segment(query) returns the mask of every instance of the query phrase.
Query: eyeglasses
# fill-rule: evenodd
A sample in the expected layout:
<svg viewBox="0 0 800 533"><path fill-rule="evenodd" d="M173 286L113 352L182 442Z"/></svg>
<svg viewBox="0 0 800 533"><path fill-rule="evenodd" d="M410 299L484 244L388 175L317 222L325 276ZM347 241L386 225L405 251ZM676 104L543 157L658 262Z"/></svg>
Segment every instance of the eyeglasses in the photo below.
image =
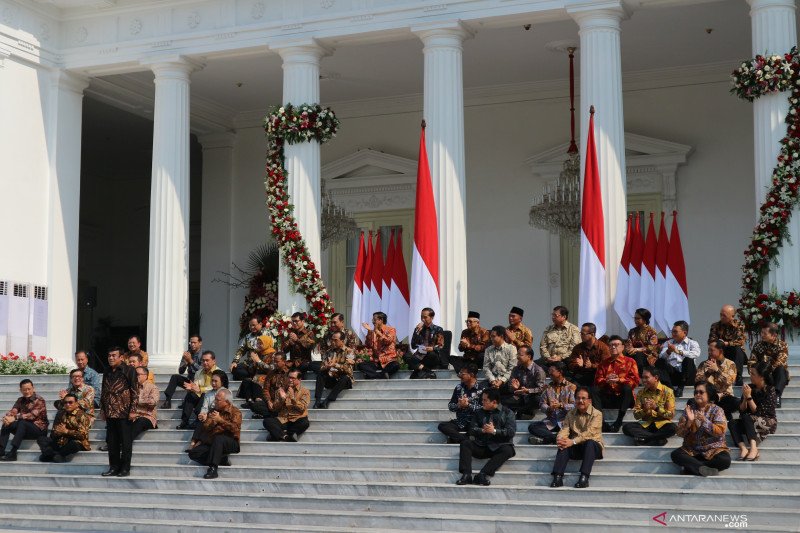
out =
<svg viewBox="0 0 800 533"><path fill-rule="evenodd" d="M707 394L707 391L701 390L695 390L694 393L695 397L697 395L702 395Z"/></svg>
<svg viewBox="0 0 800 533"><path fill-rule="evenodd" d="M71 405L77 403L77 402L71 400L69 401L64 401L63 404L66 405Z"/></svg>

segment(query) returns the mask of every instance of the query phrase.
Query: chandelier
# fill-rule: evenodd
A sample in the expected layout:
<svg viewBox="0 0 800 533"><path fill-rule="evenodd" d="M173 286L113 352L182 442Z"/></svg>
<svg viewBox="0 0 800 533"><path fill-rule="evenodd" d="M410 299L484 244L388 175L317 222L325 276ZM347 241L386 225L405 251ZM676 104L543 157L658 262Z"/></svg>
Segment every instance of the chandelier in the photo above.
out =
<svg viewBox="0 0 800 533"><path fill-rule="evenodd" d="M571 138L565 161L556 183L545 185L541 194L534 197L529 214L529 222L531 226L556 234L576 244L579 238L581 221L580 206L580 160L579 151L575 142L574 97L574 69L573 65L575 48L570 46L567 50L569 54Z"/></svg>
<svg viewBox="0 0 800 533"><path fill-rule="evenodd" d="M326 249L336 242L348 239L356 235L358 231L358 227L355 220L346 210L334 203L333 199L325 190L324 181L322 187L321 234L321 245L322 249Z"/></svg>

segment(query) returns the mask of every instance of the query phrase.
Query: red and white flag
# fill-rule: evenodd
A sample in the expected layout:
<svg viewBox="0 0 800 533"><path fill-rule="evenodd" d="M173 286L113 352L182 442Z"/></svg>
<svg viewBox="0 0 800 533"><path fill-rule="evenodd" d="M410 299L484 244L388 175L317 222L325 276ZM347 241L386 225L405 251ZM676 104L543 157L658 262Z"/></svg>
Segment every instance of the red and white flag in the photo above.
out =
<svg viewBox="0 0 800 533"><path fill-rule="evenodd" d="M376 238L374 244L372 262L372 295L370 313L370 317L372 313L382 311L382 297L383 293L382 289L383 281L383 255L381 237L381 232L377 231Z"/></svg>
<svg viewBox="0 0 800 533"><path fill-rule="evenodd" d="M596 325L598 338L606 332L606 312L607 308L606 293L604 220L600 180L594 137L594 107L591 108L585 159L585 169L582 199L579 289L579 323L591 322Z"/></svg>
<svg viewBox="0 0 800 533"><path fill-rule="evenodd" d="M352 295L352 303L350 315L350 327L364 343L366 336L366 332L362 326L362 301L364 292L363 281L363 273L366 261L364 247L364 234L362 230L360 236L357 260L354 276Z"/></svg>
<svg viewBox="0 0 800 533"><path fill-rule="evenodd" d="M391 295L390 300L391 308L387 315L397 331L398 341L402 341L406 336L409 330L409 293L408 276L404 256L402 242L402 230L398 230L396 236L394 250L394 259L392 263Z"/></svg>
<svg viewBox="0 0 800 533"><path fill-rule="evenodd" d="M666 273L669 242L665 224L665 216L662 211L658 239L658 245L656 255L655 301L653 312L654 321L651 321L651 325L657 330L661 330L666 334L670 334L671 326L665 319L664 309L666 286Z"/></svg>
<svg viewBox="0 0 800 533"><path fill-rule="evenodd" d="M666 289L665 293L664 318L671 326L675 321L683 320L690 324L688 292L684 259L677 221L677 212L673 210L673 219L667 261L667 266L665 280Z"/></svg>
<svg viewBox="0 0 800 533"><path fill-rule="evenodd" d="M632 329L634 325L633 319L628 307L629 270L630 262L632 238L632 217L628 215L624 247L618 270L617 284L614 304L614 308L621 321L627 329Z"/></svg>
<svg viewBox="0 0 800 533"><path fill-rule="evenodd" d="M391 281L394 256L395 239L394 230L391 231L390 240L387 249L386 260L383 265L382 284L382 290L381 311L388 315L391 308L390 300L391 298Z"/></svg>
<svg viewBox="0 0 800 533"><path fill-rule="evenodd" d="M650 212L650 218L643 252L641 272L639 307L647 309L651 312L651 325L653 322L652 317L656 316L655 307L655 274L656 266L657 238L654 223L654 214Z"/></svg>
<svg viewBox="0 0 800 533"><path fill-rule="evenodd" d="M365 264L363 274L363 284L364 290L362 299L361 316L361 321L371 324L373 309L371 308L373 300L372 275L373 252L372 239L372 231L370 231L365 245L366 255Z"/></svg>
<svg viewBox="0 0 800 533"><path fill-rule="evenodd" d="M438 234L437 215L425 142L425 126L423 121L420 138L417 183L416 190L414 243L413 248L408 326L412 327L418 322L421 310L426 307L432 308L437 316L440 312ZM412 335L409 329L401 334Z"/></svg>
<svg viewBox="0 0 800 533"><path fill-rule="evenodd" d="M636 213L634 221L634 226L632 235L631 254L629 272L628 305L628 311L632 318L635 313L636 309L640 308L640 299L641 277L642 261L644 249L644 244L643 237L641 233L639 213Z"/></svg>

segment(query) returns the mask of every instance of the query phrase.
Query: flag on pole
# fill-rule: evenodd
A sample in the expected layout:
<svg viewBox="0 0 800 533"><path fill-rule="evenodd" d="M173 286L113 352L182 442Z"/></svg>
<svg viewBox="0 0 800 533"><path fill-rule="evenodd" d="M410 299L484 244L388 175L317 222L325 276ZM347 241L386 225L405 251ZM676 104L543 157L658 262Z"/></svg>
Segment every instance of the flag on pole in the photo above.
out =
<svg viewBox="0 0 800 533"><path fill-rule="evenodd" d="M591 322L596 325L598 338L606 332L606 311L607 307L606 294L604 220L600 181L594 135L594 105L590 110L590 117L585 158L585 169L583 187L581 217L581 236L579 286L579 323Z"/></svg>
<svg viewBox="0 0 800 533"><path fill-rule="evenodd" d="M358 252L353 283L351 312L350 313L350 327L363 343L366 337L366 331L361 327L362 319L362 300L364 291L363 282L363 273L365 265L364 235L363 230L360 235Z"/></svg>
<svg viewBox="0 0 800 533"><path fill-rule="evenodd" d="M391 295L390 300L391 309L387 316L396 329L398 338L397 340L401 341L406 337L409 330L409 293L408 276L404 256L402 242L402 230L398 230L395 241L394 254L394 259L392 263Z"/></svg>
<svg viewBox="0 0 800 533"><path fill-rule="evenodd" d="M677 221L677 212L673 210L673 221L670 236L665 279L666 285L664 311L664 318L671 326L675 321L683 320L690 324L687 284L684 259Z"/></svg>
<svg viewBox="0 0 800 533"><path fill-rule="evenodd" d="M639 304L640 298L641 276L642 260L644 248L644 244L640 226L640 218L638 212L635 216L631 247L631 255L629 271L628 302L628 308L630 316L633 317L637 308L641 307Z"/></svg>
<svg viewBox="0 0 800 533"><path fill-rule="evenodd" d="M376 233L376 238L374 243L372 263L372 299L371 303L370 314L381 311L382 309L382 302L383 254L380 229Z"/></svg>
<svg viewBox="0 0 800 533"><path fill-rule="evenodd" d="M618 270L617 285L614 306L616 312L621 321L627 329L632 329L634 325L632 316L628 308L629 296L628 298L629 271L631 251L632 235L632 217L628 215L627 222L627 226L625 238L625 242Z"/></svg>
<svg viewBox="0 0 800 533"><path fill-rule="evenodd" d="M386 260L383 266L382 281L382 290L381 311L388 315L391 308L390 304L391 292L392 264L394 260L395 236L394 230L391 231L390 240L387 249Z"/></svg>
<svg viewBox="0 0 800 533"><path fill-rule="evenodd" d="M647 309L651 312L651 324L653 323L652 319L656 314L654 307L655 301L655 278L657 243L657 238L654 223L654 213L651 212L643 253L640 280L640 288L639 307Z"/></svg>
<svg viewBox="0 0 800 533"><path fill-rule="evenodd" d="M662 211L658 239L658 244L656 256L655 300L653 316L656 319L650 324L657 330L661 329L665 334L669 334L671 327L664 318L664 308L666 285L666 272L669 242L665 224L665 216Z"/></svg>
<svg viewBox="0 0 800 533"><path fill-rule="evenodd" d="M366 253L365 266L363 273L363 281L364 289L361 312L362 321L370 324L373 311L371 307L373 301L372 288L372 270L373 258L372 231L370 231L365 246Z"/></svg>
<svg viewBox="0 0 800 533"><path fill-rule="evenodd" d="M438 315L440 311L438 238L437 215L425 143L425 121L423 121L420 138L415 207L415 225L412 261L409 314L408 323L410 327L418 322L421 310L428 306ZM411 336L411 331L407 330L397 336L405 334Z"/></svg>

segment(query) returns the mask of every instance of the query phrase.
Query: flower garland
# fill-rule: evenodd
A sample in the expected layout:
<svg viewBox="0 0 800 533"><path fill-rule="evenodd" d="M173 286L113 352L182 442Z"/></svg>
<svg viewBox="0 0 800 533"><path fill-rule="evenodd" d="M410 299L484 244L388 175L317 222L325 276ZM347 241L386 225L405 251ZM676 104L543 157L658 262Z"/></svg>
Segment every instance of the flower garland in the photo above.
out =
<svg viewBox="0 0 800 533"><path fill-rule="evenodd" d="M319 104L294 106L288 104L272 108L263 122L268 142L266 189L266 202L273 234L278 244L282 261L289 272L291 283L295 290L304 296L309 305L307 323L317 338L321 338L327 330L327 324L335 310L316 266L310 258L310 253L300 232L294 214L294 207L289 198L284 153L285 143L293 144L315 140L322 144L334 137L339 127L339 121L329 108L322 108ZM279 312L264 320L265 326L279 335L278 340L286 326L286 316Z"/></svg>
<svg viewBox="0 0 800 533"><path fill-rule="evenodd" d="M730 91L740 98L751 102L764 95L775 92L790 91L789 100L790 107L786 117L787 135L780 140L780 150L772 176L771 186L761 207L758 223L754 229L751 242L744 254L745 258L742 280L742 295L740 299L740 313L748 330L754 334L764 322L776 322L791 331L800 327L800 298L795 290L779 295L774 289L768 294L764 292L764 280L772 263L776 261L782 243L789 240L788 222L793 209L800 199L798 179L800 175L800 60L796 46L788 54L765 57L759 55L753 60L743 62L740 68L733 72L733 87Z"/></svg>

